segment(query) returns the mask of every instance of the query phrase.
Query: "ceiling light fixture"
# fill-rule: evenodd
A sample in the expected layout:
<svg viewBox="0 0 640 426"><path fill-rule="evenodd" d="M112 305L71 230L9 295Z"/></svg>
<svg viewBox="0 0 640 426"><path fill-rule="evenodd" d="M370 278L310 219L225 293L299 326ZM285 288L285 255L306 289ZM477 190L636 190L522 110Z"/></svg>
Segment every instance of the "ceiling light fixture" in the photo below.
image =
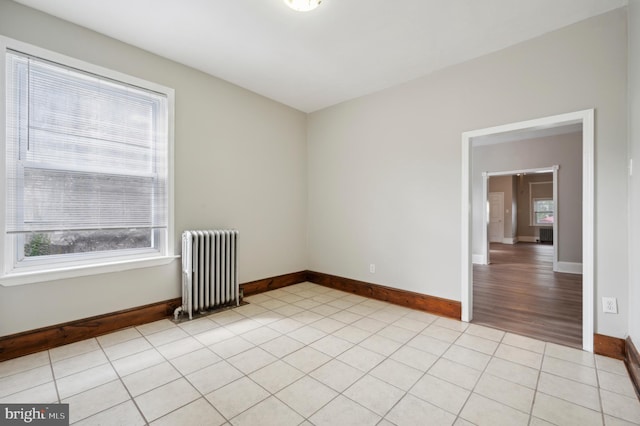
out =
<svg viewBox="0 0 640 426"><path fill-rule="evenodd" d="M316 8L321 2L321 0L284 0L285 4L287 4L291 9L302 12L310 11Z"/></svg>

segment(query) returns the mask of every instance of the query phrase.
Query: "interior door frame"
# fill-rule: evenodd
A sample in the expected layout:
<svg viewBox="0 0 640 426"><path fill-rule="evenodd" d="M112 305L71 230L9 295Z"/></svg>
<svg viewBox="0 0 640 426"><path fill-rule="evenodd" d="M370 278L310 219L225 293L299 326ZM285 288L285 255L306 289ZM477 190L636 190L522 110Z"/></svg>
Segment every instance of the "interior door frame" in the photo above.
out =
<svg viewBox="0 0 640 426"><path fill-rule="evenodd" d="M462 321L472 321L473 289L472 246L471 241L472 217L471 182L471 152L473 138L485 136L503 134L511 132L532 131L574 124L582 124L582 161L583 165L582 192L582 232L583 236L582 257L583 268L582 283L582 343L584 351L593 352L594 342L594 274L595 270L594 253L595 222L594 211L594 125L595 113L594 109L578 111L466 132L461 134L462 162L461 238L461 295Z"/></svg>
<svg viewBox="0 0 640 426"><path fill-rule="evenodd" d="M545 173L552 173L553 198L556 214L556 218L560 207L559 206L560 201L558 197L558 175L559 165L554 165L549 167L493 172L482 172L483 182L483 205L488 204L488 182L490 177L505 176L510 176L522 174ZM488 219L486 209L483 209L482 238L482 252L480 258L484 262L477 262L480 264L486 265L490 264L490 243L488 237ZM553 227L553 271L558 273L558 248L559 242L558 221L554 220Z"/></svg>

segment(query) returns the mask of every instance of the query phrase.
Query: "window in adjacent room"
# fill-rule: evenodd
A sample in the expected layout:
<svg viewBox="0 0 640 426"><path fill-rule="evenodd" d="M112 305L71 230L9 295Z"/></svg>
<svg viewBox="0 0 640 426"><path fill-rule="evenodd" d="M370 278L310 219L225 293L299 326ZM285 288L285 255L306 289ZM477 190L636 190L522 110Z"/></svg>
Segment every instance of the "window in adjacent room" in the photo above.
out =
<svg viewBox="0 0 640 426"><path fill-rule="evenodd" d="M553 226L554 220L554 203L553 199L537 198L532 199L532 221L534 226Z"/></svg>
<svg viewBox="0 0 640 426"><path fill-rule="evenodd" d="M150 83L151 89L136 79L134 85L124 76L99 69L103 74L68 65L7 48L5 55L6 105L5 176L5 274L47 270L168 256L168 233L170 214L169 120L173 92Z"/></svg>

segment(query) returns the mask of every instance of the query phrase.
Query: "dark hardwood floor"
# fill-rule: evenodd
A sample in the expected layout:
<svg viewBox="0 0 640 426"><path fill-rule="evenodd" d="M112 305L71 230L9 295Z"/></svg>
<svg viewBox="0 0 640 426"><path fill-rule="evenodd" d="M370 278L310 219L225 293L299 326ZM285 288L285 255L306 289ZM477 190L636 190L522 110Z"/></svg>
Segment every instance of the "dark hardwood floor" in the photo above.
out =
<svg viewBox="0 0 640 426"><path fill-rule="evenodd" d="M491 265L473 265L473 322L543 340L580 348L582 347L582 275L557 273L552 271L553 259L553 246L533 243L520 243L513 245L491 243L490 254Z"/></svg>

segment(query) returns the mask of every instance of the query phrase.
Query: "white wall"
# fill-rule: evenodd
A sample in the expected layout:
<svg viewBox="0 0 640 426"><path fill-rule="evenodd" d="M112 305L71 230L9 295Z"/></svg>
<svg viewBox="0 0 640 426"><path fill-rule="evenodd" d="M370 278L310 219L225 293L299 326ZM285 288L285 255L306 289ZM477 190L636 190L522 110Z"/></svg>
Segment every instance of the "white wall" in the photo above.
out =
<svg viewBox="0 0 640 426"><path fill-rule="evenodd" d="M176 254L180 252L180 232L186 228L234 227L240 230L239 257L239 277L242 282L303 270L307 268L306 226L306 115L302 113L218 79L66 22L6 0L0 0L0 34L89 62L174 88L176 97L175 132L175 220ZM0 287L0 336L174 298L180 296L179 259L168 266L13 287Z"/></svg>
<svg viewBox="0 0 640 426"><path fill-rule="evenodd" d="M603 295L625 298L627 294L627 182L626 175L627 141L627 47L626 10L620 9L483 57L432 74L405 84L310 114L308 134L310 269L460 301L460 272L461 133L467 131L591 108L596 108L595 178L596 192L596 300ZM628 312L626 308L618 315L597 315L596 332L622 338L628 329ZM369 263L377 264L376 274L369 273Z"/></svg>
<svg viewBox="0 0 640 426"><path fill-rule="evenodd" d="M558 224L558 260L562 262L582 263L582 132L524 140L514 142L472 147L472 207L473 211L472 232L472 245L474 254L480 254L482 249L482 172L495 172L541 168L559 165L558 176L558 189L559 207L557 216ZM529 204L527 199L527 204L521 207L519 217L526 216L529 223ZM519 235L528 235L524 228Z"/></svg>
<svg viewBox="0 0 640 426"><path fill-rule="evenodd" d="M630 270L628 306L623 300L618 300L629 312L629 333L636 347L640 347L640 0L631 0L628 7L629 13L629 42L628 46L629 60L628 82L629 86L629 148L630 156L634 161L634 169L633 176L629 179L630 233L630 247L629 260Z"/></svg>

